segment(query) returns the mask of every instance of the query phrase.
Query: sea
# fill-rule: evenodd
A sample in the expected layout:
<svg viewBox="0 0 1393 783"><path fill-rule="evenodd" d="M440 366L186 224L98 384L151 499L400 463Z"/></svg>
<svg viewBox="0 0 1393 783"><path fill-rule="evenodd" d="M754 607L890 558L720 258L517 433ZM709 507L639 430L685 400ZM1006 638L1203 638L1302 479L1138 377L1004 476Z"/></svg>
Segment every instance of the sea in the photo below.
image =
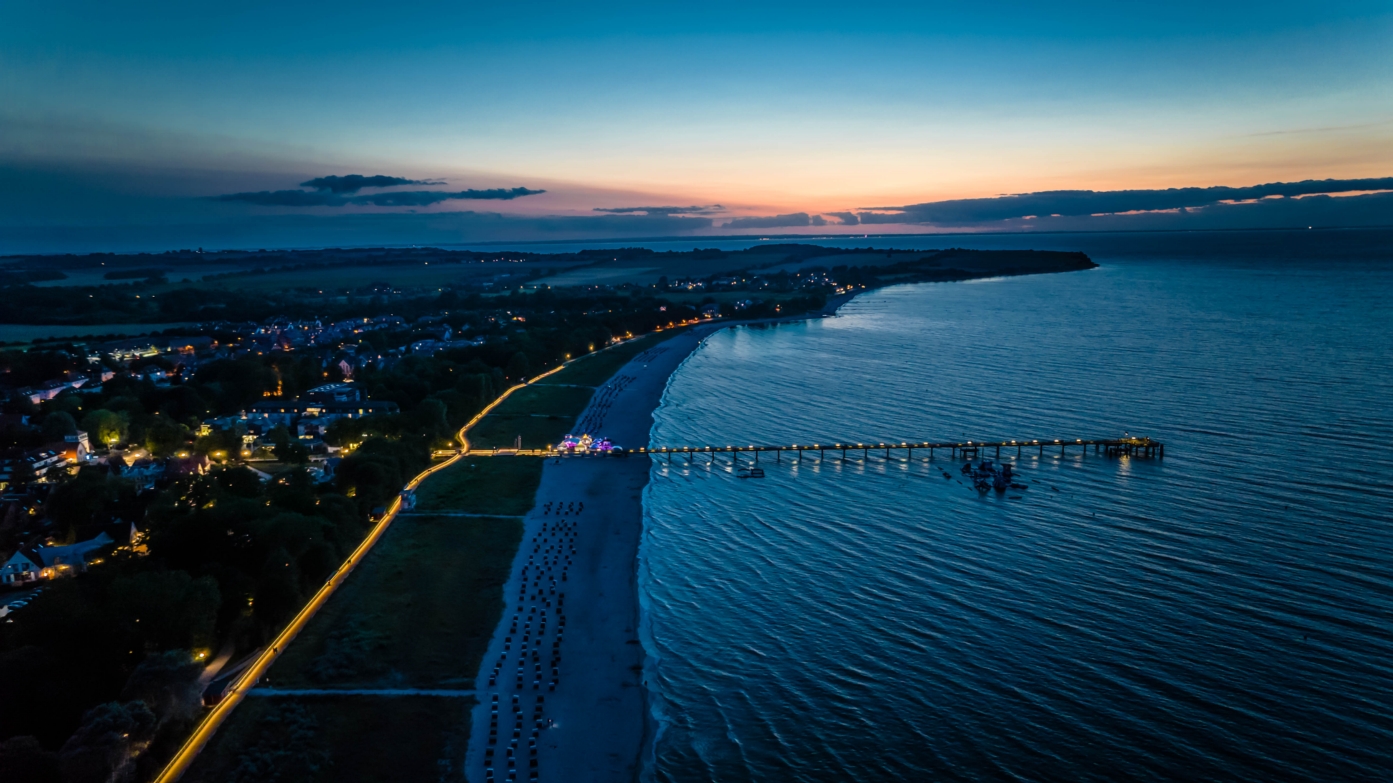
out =
<svg viewBox="0 0 1393 783"><path fill-rule="evenodd" d="M651 434L652 446L1039 440L1051 446L1001 450L1026 489L978 493L949 453L861 451L760 459L765 478L740 480L730 458L654 461L647 490L639 580L654 738L642 774L649 781L1385 781L1393 779L1393 230L839 238L850 246L1024 248L1085 251L1101 267L1084 272L891 287L862 294L825 320L726 329L711 336L671 378ZM1165 459L1118 458L1053 443L1128 434L1165 442Z"/></svg>

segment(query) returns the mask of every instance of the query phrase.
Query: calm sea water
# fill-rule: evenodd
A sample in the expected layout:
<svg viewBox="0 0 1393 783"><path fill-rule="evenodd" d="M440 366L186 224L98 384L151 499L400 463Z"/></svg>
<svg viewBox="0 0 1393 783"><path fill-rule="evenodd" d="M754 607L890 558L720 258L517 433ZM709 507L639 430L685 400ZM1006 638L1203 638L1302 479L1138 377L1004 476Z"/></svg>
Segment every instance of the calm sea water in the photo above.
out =
<svg viewBox="0 0 1393 783"><path fill-rule="evenodd" d="M1090 438L1145 433L1168 444L1165 461L1026 451L1016 462L1029 490L978 496L944 453L934 460L761 460L767 479L737 481L729 464L655 464L647 495L641 579L652 706L660 731L646 774L657 781L996 780L1069 781L1168 780L1393 780L1393 232L1346 232L954 238L953 245L1082 249L1104 266L1084 273L890 288L857 298L831 320L718 332L673 377L653 431L653 445Z"/></svg>

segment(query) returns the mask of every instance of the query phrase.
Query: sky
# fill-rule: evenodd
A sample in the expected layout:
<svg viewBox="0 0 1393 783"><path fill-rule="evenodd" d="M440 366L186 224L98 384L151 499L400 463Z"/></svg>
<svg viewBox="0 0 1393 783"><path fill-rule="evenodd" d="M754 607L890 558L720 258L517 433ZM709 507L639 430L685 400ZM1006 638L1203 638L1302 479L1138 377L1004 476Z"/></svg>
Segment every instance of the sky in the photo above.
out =
<svg viewBox="0 0 1393 783"><path fill-rule="evenodd" d="M1393 223L1393 200L1378 180L1393 176L1393 8L1386 2L956 3L658 3L280 2L116 4L83 0L8 0L0 6L0 253L282 245L431 243L789 232L1111 230ZM1207 188L1334 180L1239 204ZM301 183L352 174L403 181L336 191ZM1132 192L1094 201L1040 196L987 205L979 200L1056 191ZM1186 204L1154 191L1187 187Z"/></svg>

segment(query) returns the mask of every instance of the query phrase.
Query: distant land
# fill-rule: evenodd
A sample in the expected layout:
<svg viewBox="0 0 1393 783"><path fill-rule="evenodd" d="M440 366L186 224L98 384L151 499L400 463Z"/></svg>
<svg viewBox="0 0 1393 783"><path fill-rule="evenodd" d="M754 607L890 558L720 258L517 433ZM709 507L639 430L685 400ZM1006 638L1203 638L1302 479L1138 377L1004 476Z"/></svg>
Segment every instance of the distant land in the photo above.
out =
<svg viewBox="0 0 1393 783"><path fill-rule="evenodd" d="M7 300L0 323L65 327L64 336L75 336L73 327L258 320L278 316L299 317L374 316L427 306L447 308L461 296L494 297L522 289L660 290L665 296L692 299L692 304L736 297L745 302L758 292L834 294L897 283L960 280L994 276L1073 271L1097 266L1084 254L1055 251L934 249L895 250L770 243L743 250L701 249L665 252L642 248L592 249L563 253L412 248L222 251L181 250L154 254L23 255L0 258L0 292Z"/></svg>

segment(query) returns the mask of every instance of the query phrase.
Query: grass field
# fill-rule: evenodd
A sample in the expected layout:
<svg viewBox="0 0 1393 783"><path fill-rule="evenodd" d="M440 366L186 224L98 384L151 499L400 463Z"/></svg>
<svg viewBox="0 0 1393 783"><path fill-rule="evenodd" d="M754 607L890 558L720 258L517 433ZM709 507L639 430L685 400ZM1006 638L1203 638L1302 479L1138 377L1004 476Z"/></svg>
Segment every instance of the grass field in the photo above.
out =
<svg viewBox="0 0 1393 783"><path fill-rule="evenodd" d="M514 393L469 432L470 448L483 449L498 447L507 448L514 446L516 437L521 435L523 448L540 448L558 442L584 410L594 392L592 387L559 386L539 384L521 389Z"/></svg>
<svg viewBox="0 0 1393 783"><path fill-rule="evenodd" d="M541 477L541 460L534 458L473 457L465 459L431 476L417 489L417 512L440 511L521 516L532 508Z"/></svg>
<svg viewBox="0 0 1393 783"><path fill-rule="evenodd" d="M286 651L268 673L269 684L277 688L374 687L470 688L491 634L503 610L502 587L522 535L521 521L513 518L402 515L359 568Z"/></svg>
<svg viewBox="0 0 1393 783"><path fill-rule="evenodd" d="M536 449L554 445L570 431L593 395L593 390L607 381L636 355L672 336L672 331L653 334L580 358L559 372L534 385L516 391L473 428L468 435L471 449L512 448L520 435L523 449Z"/></svg>
<svg viewBox="0 0 1393 783"><path fill-rule="evenodd" d="M583 357L556 374L548 377L542 382L548 384L569 384L598 387L607 381L636 355L674 336L678 332L671 330L653 333L621 345Z"/></svg>
<svg viewBox="0 0 1393 783"><path fill-rule="evenodd" d="M313 268L231 276L206 281L202 284L231 289L254 290L311 289L331 293L360 288L377 283L387 283L398 288L445 287L471 281L490 280L503 274L521 280L539 270L565 269L566 264L534 263L423 263L411 265L395 264L376 266L339 265L327 268ZM172 283L165 288L184 287L179 283ZM173 281L178 275L171 275Z"/></svg>
<svg viewBox="0 0 1393 783"><path fill-rule="evenodd" d="M295 698L250 698L239 707L182 780L188 783L258 783L262 781L358 783L377 783L381 781L464 781L462 766L470 728L468 716L475 702L469 698L340 696L316 696Z"/></svg>

